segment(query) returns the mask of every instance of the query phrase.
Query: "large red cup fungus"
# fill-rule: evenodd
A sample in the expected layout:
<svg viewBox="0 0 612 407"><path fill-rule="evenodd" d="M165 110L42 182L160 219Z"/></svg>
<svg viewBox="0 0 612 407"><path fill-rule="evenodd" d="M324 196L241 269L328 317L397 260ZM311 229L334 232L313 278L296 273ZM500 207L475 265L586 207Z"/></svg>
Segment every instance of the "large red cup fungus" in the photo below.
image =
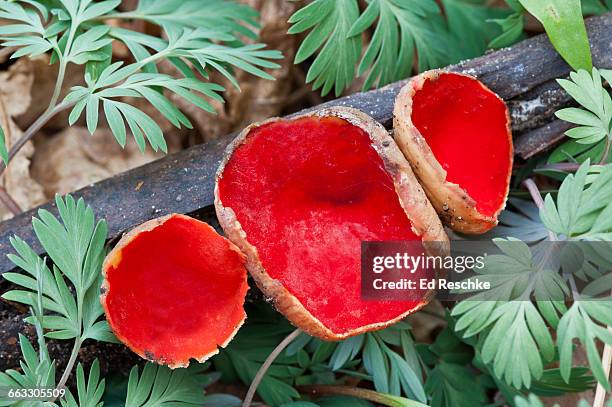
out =
<svg viewBox="0 0 612 407"><path fill-rule="evenodd" d="M244 256L234 244L222 237L208 224L183 215L173 214L146 222L125 235L106 258L103 268L105 278L102 290L101 300L108 321L116 336L133 351L144 358L173 368L187 366L191 358L202 362L218 352L218 347L226 347L246 318L243 306L248 287Z"/></svg>
<svg viewBox="0 0 612 407"><path fill-rule="evenodd" d="M496 225L498 215L504 208L508 192L513 160L513 150L508 111L502 99L474 78L467 75L434 70L426 72L413 78L400 92L395 102L394 117L395 140L410 163L423 188L445 224L460 232L474 234L484 233Z"/></svg>
<svg viewBox="0 0 612 407"><path fill-rule="evenodd" d="M231 144L217 174L215 201L218 218L226 234L247 255L247 268L262 291L293 324L310 334L326 340L338 340L372 330L381 329L403 318L427 304L428 294L414 301L362 300L360 293L360 247L362 241L391 241L406 240L447 242L447 237L437 216L399 149L383 127L368 116L354 109L337 107L321 110L288 120L273 119L247 127Z"/></svg>

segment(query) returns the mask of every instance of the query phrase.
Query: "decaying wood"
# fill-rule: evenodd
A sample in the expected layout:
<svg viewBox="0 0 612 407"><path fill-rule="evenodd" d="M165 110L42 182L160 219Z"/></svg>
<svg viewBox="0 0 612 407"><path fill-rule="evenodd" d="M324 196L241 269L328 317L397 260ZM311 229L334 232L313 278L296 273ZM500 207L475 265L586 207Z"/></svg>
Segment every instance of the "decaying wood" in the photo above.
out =
<svg viewBox="0 0 612 407"><path fill-rule="evenodd" d="M110 238L115 238L125 231L152 218L173 212L193 215L218 227L213 208L214 177L225 147L234 138L234 134L185 150L77 191L73 196L85 198L99 217L103 217L108 221ZM467 73L477 77L508 102L512 114L517 154L522 158L527 158L548 148L560 139L566 125L559 121L553 121L553 111L571 102L555 82L555 78L568 76L570 69L553 49L544 34L524 41L512 47L489 53L480 57L447 68L452 71ZM315 108L337 105L359 108L389 128L391 124L394 99L405 81L400 81L377 90L355 94L322 104ZM16 234L23 238L38 252L43 252L31 229L31 219L37 212L30 211L0 224L0 274L14 268L5 255L11 251L9 237ZM612 12L602 16L590 18L587 23L595 66L612 69ZM3 340L0 346L0 370L15 365L17 348L9 348ZM14 323L15 314L5 313L0 319L0 332L8 330ZM103 352L100 356L103 362L113 352ZM42 206L54 212L52 203Z"/></svg>
<svg viewBox="0 0 612 407"><path fill-rule="evenodd" d="M527 159L547 149L564 138L564 132L572 126L568 123L560 120L554 120L546 124L533 130L529 130L520 136L515 138L514 146L515 148L515 153L523 159Z"/></svg>

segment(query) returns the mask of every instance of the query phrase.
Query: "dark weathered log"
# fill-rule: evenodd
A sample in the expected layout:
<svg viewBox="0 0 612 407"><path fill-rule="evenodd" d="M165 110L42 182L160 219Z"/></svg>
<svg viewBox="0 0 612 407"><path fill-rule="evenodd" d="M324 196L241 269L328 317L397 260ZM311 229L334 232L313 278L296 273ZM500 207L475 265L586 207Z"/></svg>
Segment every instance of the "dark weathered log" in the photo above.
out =
<svg viewBox="0 0 612 407"><path fill-rule="evenodd" d="M553 117L555 111L570 104L571 98L554 80L539 85L528 92L514 99L507 101L512 117L512 126L514 134L518 134L547 125Z"/></svg>
<svg viewBox="0 0 612 407"><path fill-rule="evenodd" d="M515 138L515 154L524 159L528 159L541 152L544 151L564 138L564 132L572 126L569 123L559 120L555 120L543 126L533 130L531 130Z"/></svg>
<svg viewBox="0 0 612 407"><path fill-rule="evenodd" d="M73 196L85 198L99 216L107 219L110 238L115 238L127 229L152 218L173 212L190 214L218 226L212 205L215 172L226 146L234 136L229 135L218 140L199 145L95 184L75 192ZM549 122L556 109L567 104L570 100L553 80L568 75L570 69L553 49L543 34L505 49L449 67L450 71L463 72L476 76L504 98L510 106L516 140L516 153L525 159L547 148L559 139L566 125L558 121ZM400 81L377 90L355 94L325 103L312 109L334 105L352 106L365 112L389 128L391 123L394 99L400 89L406 81ZM612 13L592 18L587 23L595 65L604 68L612 68ZM0 224L0 274L14 268L4 254L10 252L9 237L17 233L38 251L42 253L31 227L31 219L36 213L35 209ZM3 340L0 344L0 363L6 361L9 365L16 361L16 348L9 348ZM0 315L0 330L14 332L16 314ZM54 211L53 205L49 202L44 208Z"/></svg>

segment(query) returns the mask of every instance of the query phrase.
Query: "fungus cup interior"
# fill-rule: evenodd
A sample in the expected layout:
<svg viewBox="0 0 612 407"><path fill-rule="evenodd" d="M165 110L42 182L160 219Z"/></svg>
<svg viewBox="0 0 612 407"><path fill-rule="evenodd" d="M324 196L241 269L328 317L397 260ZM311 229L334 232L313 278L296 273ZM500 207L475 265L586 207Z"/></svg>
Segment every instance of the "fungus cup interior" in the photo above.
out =
<svg viewBox="0 0 612 407"><path fill-rule="evenodd" d="M243 306L248 287L243 256L233 244L219 235L206 223L181 215L173 215L152 229L139 232L113 255L105 269L106 279L106 293L103 301L111 327L119 338L137 353L148 359L173 366L187 365L190 358L202 359L217 352L219 346L224 346L246 318Z"/></svg>
<svg viewBox="0 0 612 407"><path fill-rule="evenodd" d="M487 216L494 217L505 202L512 163L511 158L511 139L509 135L507 111L504 103L500 98L474 78L451 73L442 73L436 78L428 78L413 97L411 120L426 141L440 165L447 171L447 181L457 184L467 192L475 201L477 210Z"/></svg>
<svg viewBox="0 0 612 407"><path fill-rule="evenodd" d="M300 119L271 122L252 129L242 143L234 150L219 179L218 190L222 206L233 209L250 245L254 246L267 274L281 283L317 319L335 334L342 334L368 325L390 321L419 305L420 301L364 301L360 294L360 248L363 241L421 240L414 232L396 193L393 181L365 131L343 119L334 117L306 117Z"/></svg>

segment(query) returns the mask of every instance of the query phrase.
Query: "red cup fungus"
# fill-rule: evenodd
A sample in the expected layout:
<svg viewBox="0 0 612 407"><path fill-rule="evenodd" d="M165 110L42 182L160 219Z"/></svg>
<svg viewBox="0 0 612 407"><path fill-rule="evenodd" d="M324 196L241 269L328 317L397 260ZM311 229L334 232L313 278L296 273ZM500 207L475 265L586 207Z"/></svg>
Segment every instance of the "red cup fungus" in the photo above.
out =
<svg viewBox="0 0 612 407"><path fill-rule="evenodd" d="M108 321L117 338L143 358L174 368L187 366L191 358L202 362L218 352L218 347L225 347L233 337L245 320L244 301L248 287L244 256L235 245L221 236L208 224L183 215L173 214L146 222L125 235L106 258L103 267L104 278L101 300Z"/></svg>
<svg viewBox="0 0 612 407"><path fill-rule="evenodd" d="M409 164L385 129L370 117L355 109L335 107L287 119L273 119L247 127L230 145L218 171L215 192L215 205L219 221L229 239L239 247L247 258L247 268L262 291L292 323L311 335L328 340L338 340L391 325L425 305L430 297L425 294L421 300L384 300L366 301L361 298L360 246L362 241L389 241L406 240L448 242L447 238L439 219L413 174Z"/></svg>
<svg viewBox="0 0 612 407"><path fill-rule="evenodd" d="M513 149L508 110L502 99L473 77L462 74L433 70L414 77L402 89L396 99L394 111L395 140L406 157L430 200L445 224L457 231L470 234L484 233L496 225L498 215L504 208L509 189L513 158Z"/></svg>

